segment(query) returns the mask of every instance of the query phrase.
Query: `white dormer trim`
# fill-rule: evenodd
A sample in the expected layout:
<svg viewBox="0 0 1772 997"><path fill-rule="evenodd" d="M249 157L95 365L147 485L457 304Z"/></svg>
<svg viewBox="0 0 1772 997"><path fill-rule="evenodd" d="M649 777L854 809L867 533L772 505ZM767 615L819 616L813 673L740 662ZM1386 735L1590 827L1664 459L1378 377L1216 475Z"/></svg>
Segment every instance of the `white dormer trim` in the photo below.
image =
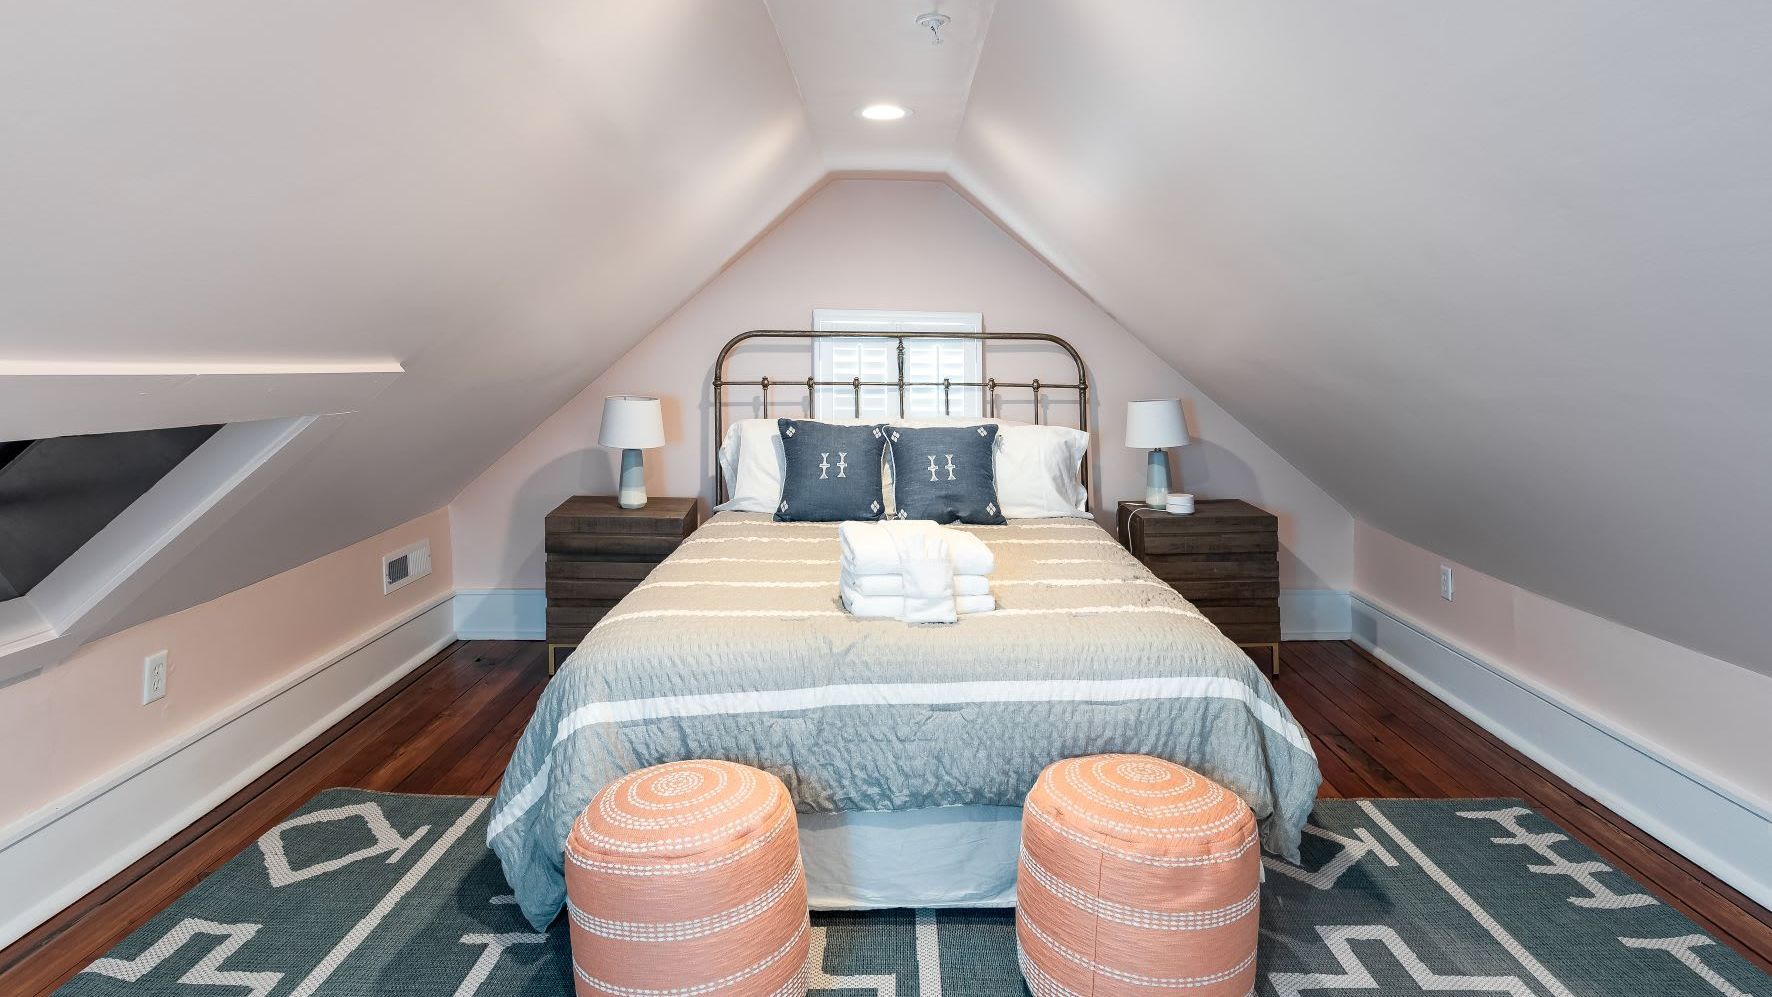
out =
<svg viewBox="0 0 1772 997"><path fill-rule="evenodd" d="M0 441L224 423L221 429L25 595L0 604L0 686L53 664L93 638L193 546L339 426L344 414L368 404L403 371L398 363L161 363L0 360Z"/></svg>
<svg viewBox="0 0 1772 997"><path fill-rule="evenodd" d="M0 604L0 685L53 664L101 633L105 625L210 531L336 428L342 416L306 416L226 425L24 596Z"/></svg>
<svg viewBox="0 0 1772 997"><path fill-rule="evenodd" d="M242 363L53 361L0 358L0 441L255 421L357 411L378 395L404 371L396 361Z"/></svg>

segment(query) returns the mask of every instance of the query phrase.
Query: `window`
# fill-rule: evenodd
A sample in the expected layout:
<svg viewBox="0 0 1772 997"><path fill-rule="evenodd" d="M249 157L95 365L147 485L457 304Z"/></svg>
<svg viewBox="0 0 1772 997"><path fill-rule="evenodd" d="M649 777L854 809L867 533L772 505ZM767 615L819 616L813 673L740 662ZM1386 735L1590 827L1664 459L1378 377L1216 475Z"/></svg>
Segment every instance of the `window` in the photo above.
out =
<svg viewBox="0 0 1772 997"><path fill-rule="evenodd" d="M899 392L895 386L863 387L860 396L860 417L870 419L961 417L984 416L984 390L976 387L951 387L945 408L941 381L979 382L983 380L983 342L969 339L914 338L905 340L905 377L904 412L899 412ZM819 381L897 382L897 340L887 334L876 338L814 338L814 377ZM815 332L983 332L981 313L968 313L816 309L812 325ZM813 398L813 418L848 418L856 415L856 397L853 388L820 385Z"/></svg>

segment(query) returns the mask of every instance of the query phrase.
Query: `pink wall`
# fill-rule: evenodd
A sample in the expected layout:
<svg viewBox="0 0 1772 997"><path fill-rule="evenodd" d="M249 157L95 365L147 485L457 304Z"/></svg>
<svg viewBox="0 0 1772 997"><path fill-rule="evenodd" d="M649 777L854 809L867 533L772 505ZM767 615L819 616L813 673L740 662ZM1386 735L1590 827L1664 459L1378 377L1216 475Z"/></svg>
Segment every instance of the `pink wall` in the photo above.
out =
<svg viewBox="0 0 1772 997"><path fill-rule="evenodd" d="M244 699L379 630L452 589L451 542L447 509L440 509L387 532L193 608L133 627L85 646L67 660L0 689L0 758L8 759L0 802L0 828L167 743L174 743ZM380 584L380 556L427 537L431 545L433 573L384 597ZM143 658L160 650L169 651L168 694L146 707L140 704Z"/></svg>
<svg viewBox="0 0 1772 997"><path fill-rule="evenodd" d="M1362 521L1355 525L1355 592L1394 615L1433 633L1583 713L1613 727L1745 796L1772 806L1772 765L1767 765L1767 720L1772 717L1772 679L1542 597L1407 543ZM1454 569L1455 598L1449 603L1439 596L1440 565Z"/></svg>
<svg viewBox="0 0 1772 997"><path fill-rule="evenodd" d="M1110 517L1114 499L1142 496L1144 453L1122 447L1124 403L1133 398L1180 396L1187 400L1195 443L1179 451L1180 486L1203 496L1242 496L1275 511L1282 517L1282 581L1289 588L1346 588L1352 578L1352 520L1339 505L1124 330L1116 321L943 182L839 179L813 195L636 347L462 491L451 505L458 583L464 588L539 588L542 584L542 518L569 494L613 492L617 457L595 446L602 397L617 392L656 394L665 398L668 446L648 454L648 489L654 494L701 494L711 501L709 381L714 355L734 333L753 328L807 328L814 307L982 311L987 330L1051 332L1068 338L1083 354L1091 375L1097 508ZM776 375L803 362L797 355L774 368ZM1045 380L1065 372L1061 366L1046 366ZM1053 418L1070 424L1070 412Z"/></svg>

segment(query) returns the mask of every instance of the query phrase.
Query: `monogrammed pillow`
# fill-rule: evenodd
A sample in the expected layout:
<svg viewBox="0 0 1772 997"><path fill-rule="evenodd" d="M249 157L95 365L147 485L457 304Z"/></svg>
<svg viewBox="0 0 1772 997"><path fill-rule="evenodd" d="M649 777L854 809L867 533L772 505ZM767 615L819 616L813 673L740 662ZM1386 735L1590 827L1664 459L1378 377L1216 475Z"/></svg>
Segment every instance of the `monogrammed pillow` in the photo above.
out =
<svg viewBox="0 0 1772 997"><path fill-rule="evenodd" d="M1005 522L997 495L992 449L999 428L991 424L960 427L916 428L895 425L887 428L891 451L896 518L933 520L938 523L1001 524Z"/></svg>
<svg viewBox="0 0 1772 997"><path fill-rule="evenodd" d="M782 495L773 515L777 521L810 521L879 520L884 514L882 475L882 456L886 441L883 425L841 426L814 421L782 418L777 421L785 458Z"/></svg>

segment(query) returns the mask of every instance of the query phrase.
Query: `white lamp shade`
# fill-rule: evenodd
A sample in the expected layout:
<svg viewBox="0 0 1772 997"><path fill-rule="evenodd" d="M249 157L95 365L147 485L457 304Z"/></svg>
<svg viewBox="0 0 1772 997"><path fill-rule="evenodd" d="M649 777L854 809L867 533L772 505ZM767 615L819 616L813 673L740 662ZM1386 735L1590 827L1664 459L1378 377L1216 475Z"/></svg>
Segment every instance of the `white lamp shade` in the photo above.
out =
<svg viewBox="0 0 1772 997"><path fill-rule="evenodd" d="M1158 399L1154 400L1137 400L1128 402L1125 445L1132 448L1145 449L1158 449L1189 444L1190 440L1180 399Z"/></svg>
<svg viewBox="0 0 1772 997"><path fill-rule="evenodd" d="M604 447L614 449L633 449L656 448L664 445L664 432L660 400L655 397L623 395L605 397L598 443Z"/></svg>

